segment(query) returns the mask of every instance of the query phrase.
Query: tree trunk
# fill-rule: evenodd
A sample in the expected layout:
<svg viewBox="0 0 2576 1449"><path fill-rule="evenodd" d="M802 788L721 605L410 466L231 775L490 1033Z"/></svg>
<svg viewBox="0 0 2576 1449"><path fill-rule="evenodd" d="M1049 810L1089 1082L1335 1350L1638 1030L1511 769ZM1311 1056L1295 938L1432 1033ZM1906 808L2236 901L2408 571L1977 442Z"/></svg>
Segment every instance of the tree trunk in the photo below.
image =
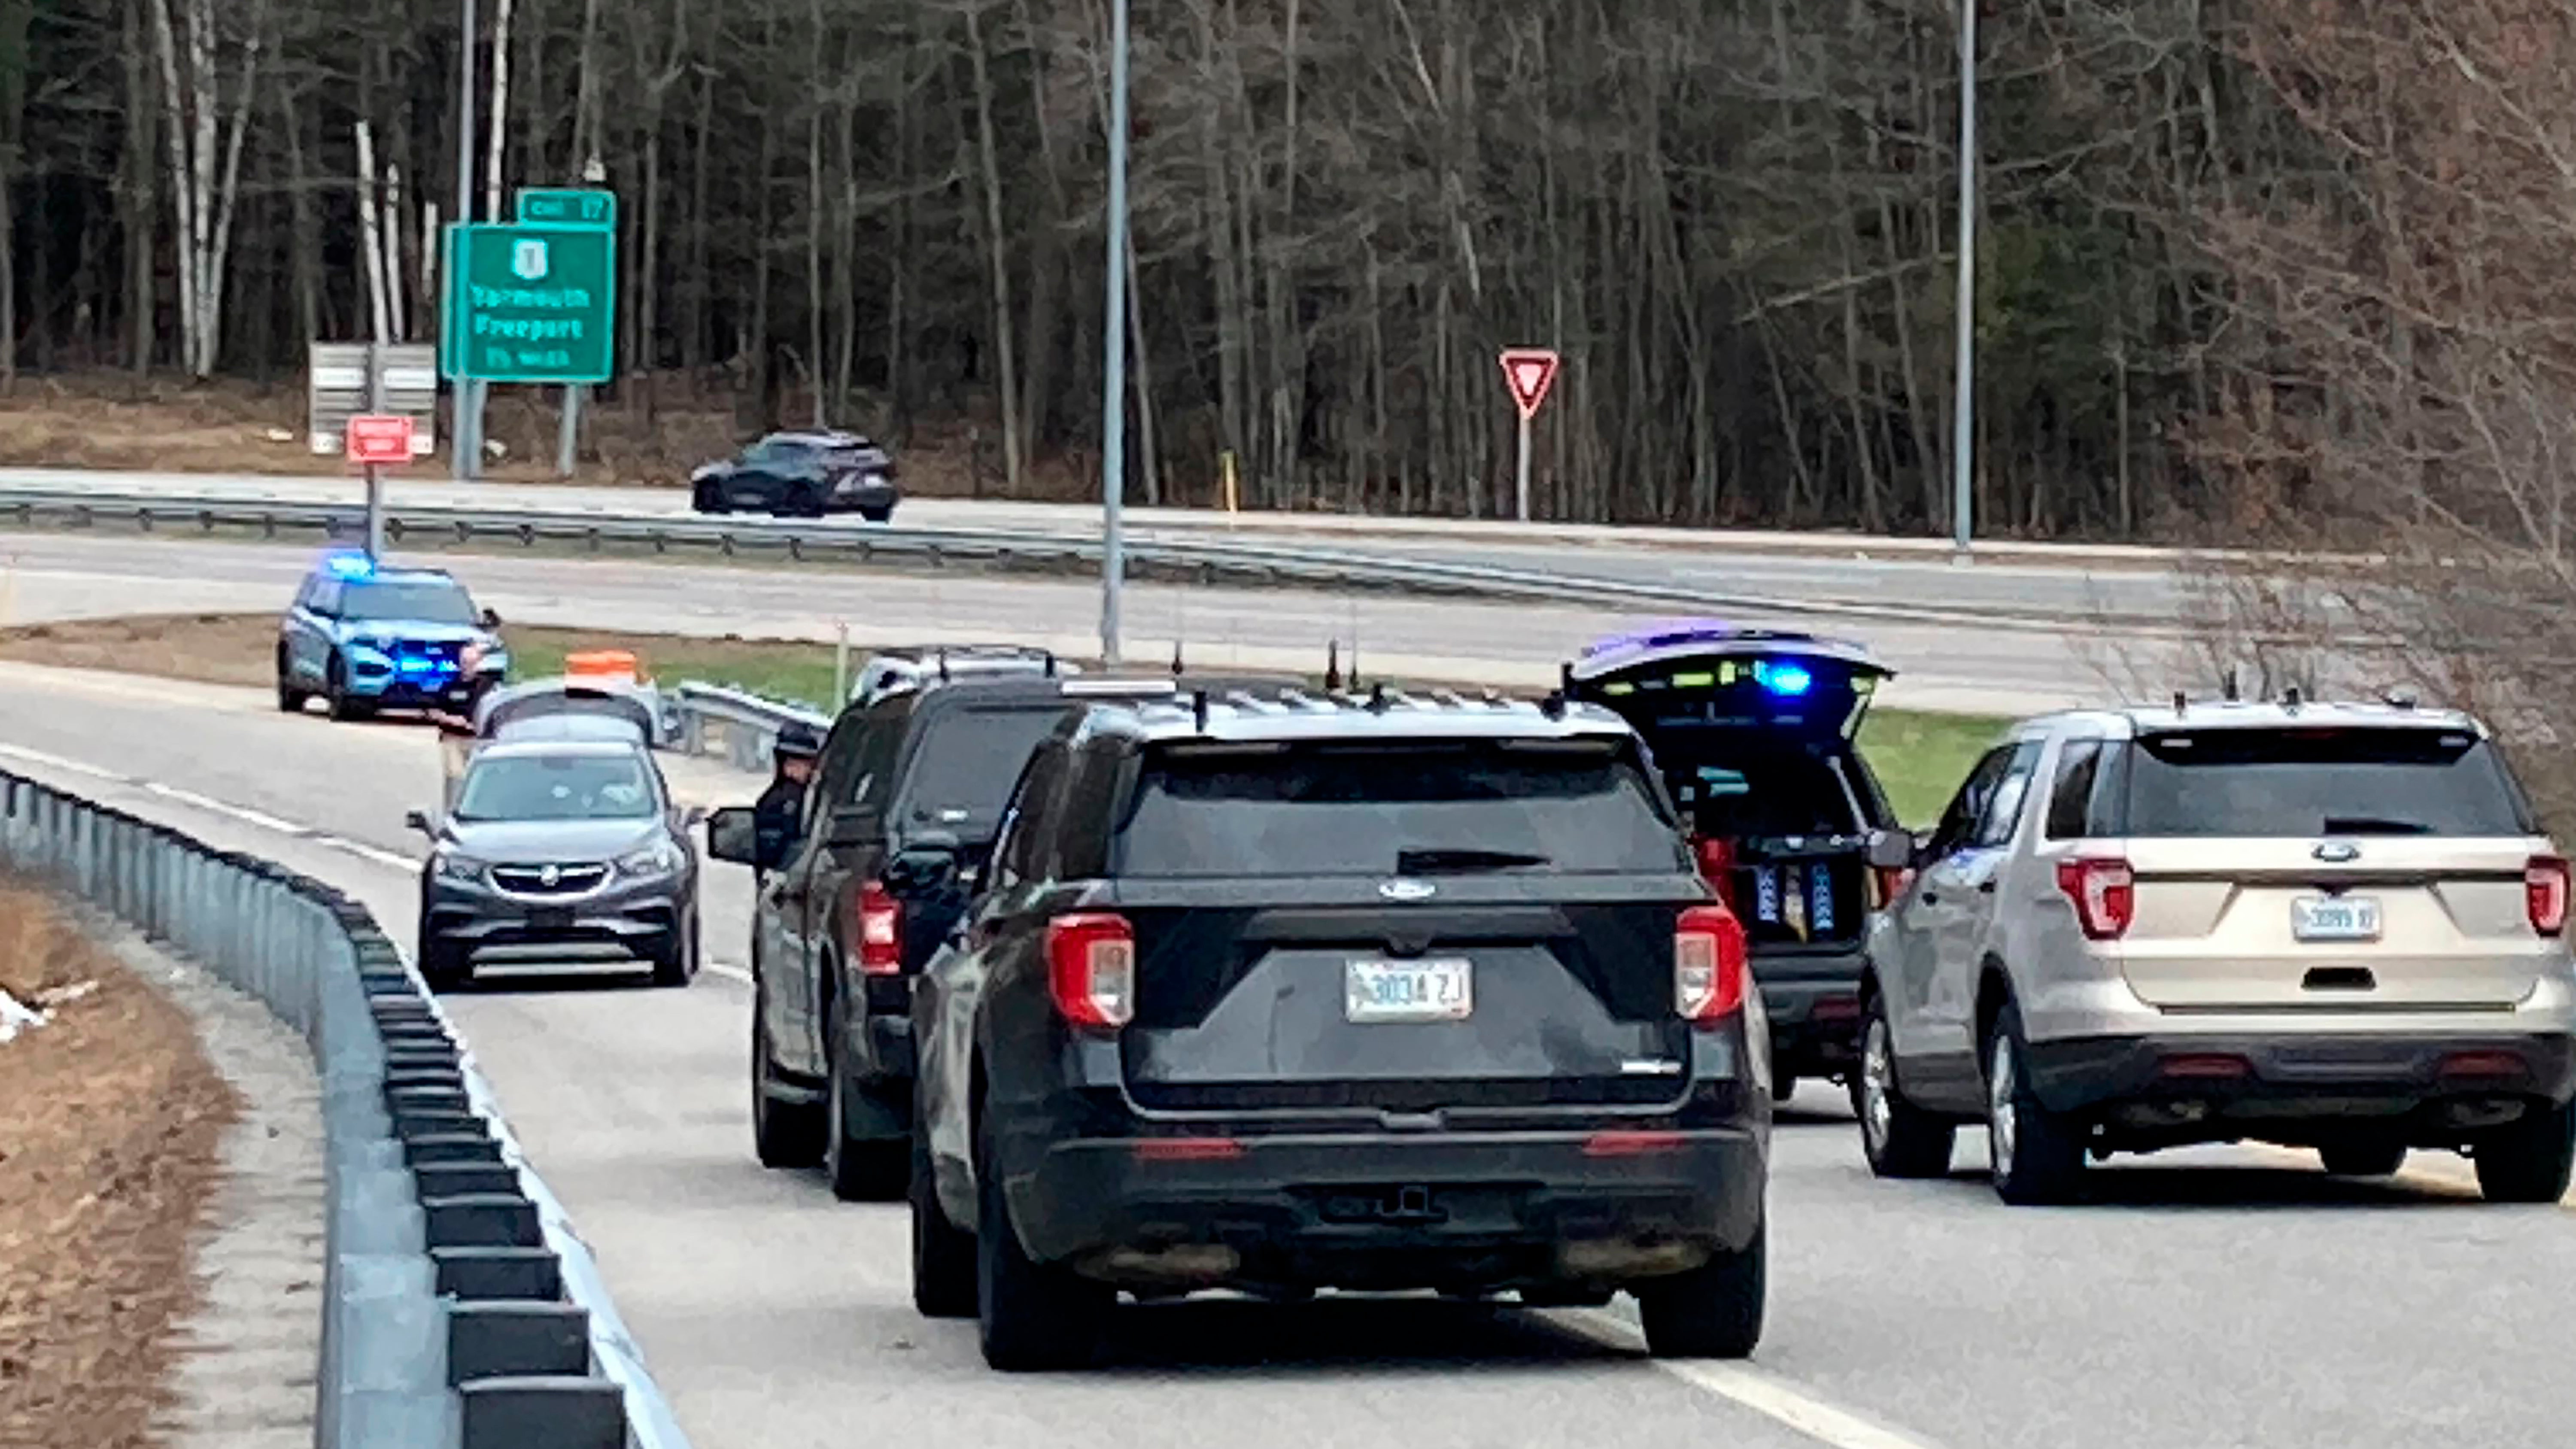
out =
<svg viewBox="0 0 2576 1449"><path fill-rule="evenodd" d="M989 250L992 324L994 328L1006 491L1012 497L1022 496L1023 460L1007 236L1004 229L1003 198L994 123L994 94L977 6L971 5L964 12L973 85L984 198L984 228Z"/></svg>

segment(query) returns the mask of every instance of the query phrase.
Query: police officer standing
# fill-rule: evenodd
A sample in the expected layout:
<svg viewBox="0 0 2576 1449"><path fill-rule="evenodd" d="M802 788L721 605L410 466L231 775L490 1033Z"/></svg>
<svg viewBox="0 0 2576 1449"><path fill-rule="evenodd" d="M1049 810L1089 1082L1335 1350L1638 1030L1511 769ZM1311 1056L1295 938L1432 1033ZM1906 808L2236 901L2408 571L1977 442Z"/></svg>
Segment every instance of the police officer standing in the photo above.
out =
<svg viewBox="0 0 2576 1449"><path fill-rule="evenodd" d="M798 845L806 790L814 773L822 742L811 728L797 723L782 727L773 750L774 777L754 804L754 827L761 859L785 861Z"/></svg>

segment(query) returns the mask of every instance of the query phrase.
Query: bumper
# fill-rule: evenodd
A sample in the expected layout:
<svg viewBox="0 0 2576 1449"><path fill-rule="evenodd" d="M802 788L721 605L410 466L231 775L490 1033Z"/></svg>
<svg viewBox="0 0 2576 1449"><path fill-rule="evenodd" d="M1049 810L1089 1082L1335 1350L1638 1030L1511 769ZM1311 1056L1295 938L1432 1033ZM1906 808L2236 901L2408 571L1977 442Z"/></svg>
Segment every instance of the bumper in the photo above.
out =
<svg viewBox="0 0 2576 1449"><path fill-rule="evenodd" d="M478 693L498 683L503 675L498 671L442 674L401 672L390 665L359 656L352 658L344 690L352 697L388 706L462 706L471 702Z"/></svg>
<svg viewBox="0 0 2576 1449"><path fill-rule="evenodd" d="M485 886L439 878L424 891L423 929L472 950L524 947L586 946L620 948L640 958L666 947L687 916L692 904L687 886L678 881L652 881L610 886L572 900L546 901L505 894Z"/></svg>
<svg viewBox="0 0 2576 1449"><path fill-rule="evenodd" d="M2035 1093L2053 1111L2086 1112L2112 1107L2199 1103L2208 1114L2237 1119L2388 1117L2497 1101L2543 1099L2558 1105L2576 1098L2576 1034L2465 1032L2457 1034L2236 1036L2191 1034L2073 1038L2029 1043L2025 1051Z"/></svg>
<svg viewBox="0 0 2576 1449"><path fill-rule="evenodd" d="M1867 955L1857 947L1848 953L1800 956L1774 963L1756 954L1751 966L1769 1020L1774 1060L1804 1074L1846 1070L1856 1062L1859 1015L1858 989Z"/></svg>
<svg viewBox="0 0 2576 1449"><path fill-rule="evenodd" d="M1713 1250L1739 1248L1757 1231L1767 1174L1764 1140L1749 1128L1657 1134L1651 1151L1630 1150L1639 1140L1577 1133L1303 1136L1242 1139L1227 1157L1187 1146L1207 1139L1079 1140L1052 1145L1032 1172L1008 1184L1014 1226L1031 1255L1129 1286L1275 1284L1389 1291L1424 1288L1496 1289L1546 1283L1619 1283L1689 1269Z"/></svg>

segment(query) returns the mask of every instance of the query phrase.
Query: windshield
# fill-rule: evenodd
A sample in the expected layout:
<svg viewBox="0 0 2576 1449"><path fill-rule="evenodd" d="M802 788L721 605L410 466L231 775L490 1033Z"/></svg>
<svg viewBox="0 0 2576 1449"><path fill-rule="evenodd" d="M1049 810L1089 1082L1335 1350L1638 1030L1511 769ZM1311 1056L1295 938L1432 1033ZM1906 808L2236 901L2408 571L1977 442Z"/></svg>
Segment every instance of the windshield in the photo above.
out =
<svg viewBox="0 0 2576 1449"><path fill-rule="evenodd" d="M1166 750L1149 765L1117 838L1113 871L1126 876L1409 875L1521 870L1662 873L1691 869L1678 835L1637 767L1613 752L1590 749L1570 753L1475 741L1456 744L1316 745L1271 752Z"/></svg>
<svg viewBox="0 0 2576 1449"><path fill-rule="evenodd" d="M2128 752L2127 833L2139 836L2287 838L2362 834L2510 837L2537 831L2492 745L2463 730L2322 727L2279 729L2235 729L2150 735Z"/></svg>
<svg viewBox="0 0 2576 1449"><path fill-rule="evenodd" d="M519 755L480 759L469 769L454 813L459 821L533 821L649 818L658 808L652 783L642 761L632 756L586 753L575 755Z"/></svg>
<svg viewBox="0 0 2576 1449"><path fill-rule="evenodd" d="M912 820L977 838L990 835L1027 760L1060 717L1062 707L1051 703L1039 707L959 709L939 716L925 731L910 769L899 808L908 811Z"/></svg>
<svg viewBox="0 0 2576 1449"><path fill-rule="evenodd" d="M378 580L345 584L340 609L341 618L354 621L391 621L470 626L476 622L475 611L463 587L451 582Z"/></svg>

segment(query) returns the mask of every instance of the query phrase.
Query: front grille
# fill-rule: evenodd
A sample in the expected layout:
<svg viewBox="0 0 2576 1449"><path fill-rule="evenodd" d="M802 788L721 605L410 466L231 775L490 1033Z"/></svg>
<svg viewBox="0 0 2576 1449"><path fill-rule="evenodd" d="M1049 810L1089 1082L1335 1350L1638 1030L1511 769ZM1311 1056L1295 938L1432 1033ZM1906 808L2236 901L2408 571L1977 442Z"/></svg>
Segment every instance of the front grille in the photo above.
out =
<svg viewBox="0 0 2576 1449"><path fill-rule="evenodd" d="M572 865L505 865L492 867L492 878L497 887L514 894L534 896L568 896L582 894L597 888L605 882L610 869L604 864L587 863Z"/></svg>

